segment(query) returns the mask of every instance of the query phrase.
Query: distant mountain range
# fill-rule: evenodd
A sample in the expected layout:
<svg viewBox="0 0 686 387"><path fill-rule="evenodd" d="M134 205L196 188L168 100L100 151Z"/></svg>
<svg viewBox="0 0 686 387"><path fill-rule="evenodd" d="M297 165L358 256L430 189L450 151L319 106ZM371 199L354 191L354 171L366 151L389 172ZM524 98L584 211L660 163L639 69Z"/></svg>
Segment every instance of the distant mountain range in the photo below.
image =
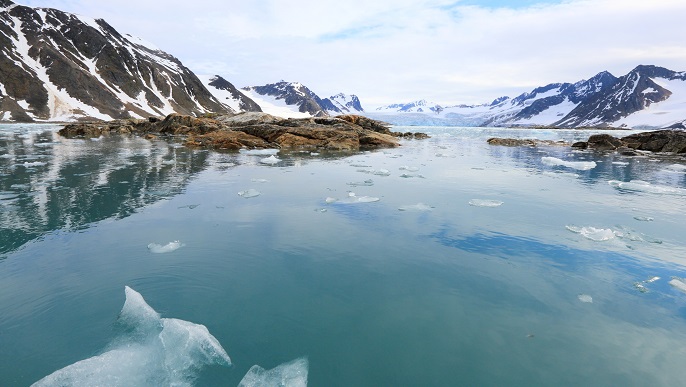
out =
<svg viewBox="0 0 686 387"><path fill-rule="evenodd" d="M221 76L196 76L177 59L141 39L119 33L104 21L47 8L34 8L18 5L9 0L0 0L0 102L0 121L31 122L101 120L163 116L173 112L198 116L207 113L231 113L243 111L262 111L282 117L315 117L345 114L360 114L399 125L522 126L549 126L570 127L593 126L644 127L683 127L686 123L686 72L676 72L656 66L638 66L628 74L618 78L604 71L589 79L573 83L556 83L537 88L514 98L501 97L488 104L444 106L422 100L409 103L388 105L372 111L365 111L358 96L341 94L322 99L302 83L285 81L240 89Z"/></svg>
<svg viewBox="0 0 686 387"><path fill-rule="evenodd" d="M366 114L371 117L381 119L397 125L450 125L473 126L553 126L566 128L603 126L644 128L661 128L665 127L682 128L686 122L686 72L676 72L661 67L640 65L626 75L617 78L605 70L589 79L573 83L556 83L537 88L514 98L501 97L488 104L444 106L422 100L416 102L384 106Z"/></svg>

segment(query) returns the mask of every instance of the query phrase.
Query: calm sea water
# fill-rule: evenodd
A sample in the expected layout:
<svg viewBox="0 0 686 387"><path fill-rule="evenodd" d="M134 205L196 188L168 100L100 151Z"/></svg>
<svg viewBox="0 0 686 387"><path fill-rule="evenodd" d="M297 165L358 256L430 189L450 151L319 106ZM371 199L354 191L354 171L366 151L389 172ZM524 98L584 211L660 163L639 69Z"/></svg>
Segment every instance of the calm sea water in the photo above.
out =
<svg viewBox="0 0 686 387"><path fill-rule="evenodd" d="M279 153L273 156L191 150L172 142L116 137L71 141L55 135L56 126L0 125L0 386L28 386L53 373L45 384L186 384L204 386L236 386L254 364L269 369L304 357L309 363L309 386L550 386L554 385L643 386L681 385L686 378L686 286L680 279L686 275L686 170L684 160L662 155L635 157L573 151L567 147L510 148L487 145L491 136L583 140L592 132L461 128L397 128L431 132L431 140L405 142L397 149L348 154ZM304 360L255 377L303 376ZM222 365L220 344L231 359L232 366Z"/></svg>

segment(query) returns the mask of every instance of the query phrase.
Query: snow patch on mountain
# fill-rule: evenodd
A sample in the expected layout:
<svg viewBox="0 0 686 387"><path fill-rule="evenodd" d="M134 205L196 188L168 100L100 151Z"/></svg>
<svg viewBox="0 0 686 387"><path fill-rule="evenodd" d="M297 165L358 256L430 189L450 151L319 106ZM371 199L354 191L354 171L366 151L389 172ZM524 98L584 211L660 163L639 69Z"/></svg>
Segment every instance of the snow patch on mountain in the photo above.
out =
<svg viewBox="0 0 686 387"><path fill-rule="evenodd" d="M266 95L262 95L250 89L243 89L240 91L259 105L263 112L276 116L286 118L304 118L311 117L311 114L304 112L300 112L297 105L290 105L286 103L284 99L281 99L274 96Z"/></svg>

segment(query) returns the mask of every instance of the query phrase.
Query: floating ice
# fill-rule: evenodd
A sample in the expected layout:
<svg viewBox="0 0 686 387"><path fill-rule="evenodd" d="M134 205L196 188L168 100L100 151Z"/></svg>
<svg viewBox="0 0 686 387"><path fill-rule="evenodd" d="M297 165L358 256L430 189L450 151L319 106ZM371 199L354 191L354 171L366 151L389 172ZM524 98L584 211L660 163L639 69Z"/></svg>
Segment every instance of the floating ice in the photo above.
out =
<svg viewBox="0 0 686 387"><path fill-rule="evenodd" d="M278 366L270 370L266 370L258 365L254 365L243 378L237 387L278 387L282 386L293 387L306 387L308 375L308 360L305 358L301 358Z"/></svg>
<svg viewBox="0 0 686 387"><path fill-rule="evenodd" d="M390 176L391 174L391 172L389 170L385 169L380 169L376 170L370 172L374 175L383 176Z"/></svg>
<svg viewBox="0 0 686 387"><path fill-rule="evenodd" d="M647 222L654 221L654 218L646 216L635 216L634 219L639 221L643 221Z"/></svg>
<svg viewBox="0 0 686 387"><path fill-rule="evenodd" d="M673 164L666 167L666 170L671 172L686 173L686 165L680 164Z"/></svg>
<svg viewBox="0 0 686 387"><path fill-rule="evenodd" d="M151 243L147 246L150 252L158 254L171 252L179 249L184 246L179 240L167 243L166 245L155 244L157 243Z"/></svg>
<svg viewBox="0 0 686 387"><path fill-rule="evenodd" d="M244 198L253 198L258 196L261 195L261 192L260 192L255 189L249 189L247 190L246 190L238 192L238 195Z"/></svg>
<svg viewBox="0 0 686 387"><path fill-rule="evenodd" d="M263 164L274 165L282 161L273 155L272 155L268 157L260 160L261 161L259 162Z"/></svg>
<svg viewBox="0 0 686 387"><path fill-rule="evenodd" d="M682 278L676 277L672 277L672 278L669 282L670 285L676 288L681 291L686 293L686 281Z"/></svg>
<svg viewBox="0 0 686 387"><path fill-rule="evenodd" d="M416 203L418 204L410 205L405 205L398 208L399 211L432 211L434 207L421 203Z"/></svg>
<svg viewBox="0 0 686 387"><path fill-rule="evenodd" d="M265 179L251 179L252 182L259 183L266 183L270 181L266 179Z"/></svg>
<svg viewBox="0 0 686 387"><path fill-rule="evenodd" d="M661 244L662 240L657 239L653 237L647 235L623 226L617 226L617 229L613 231L616 236L622 239L633 241L645 242L652 243Z"/></svg>
<svg viewBox="0 0 686 387"><path fill-rule="evenodd" d="M650 283L651 283L661 279L659 276L655 276L643 282Z"/></svg>
<svg viewBox="0 0 686 387"><path fill-rule="evenodd" d="M350 192L349 191L348 196L345 200L343 200L339 202L348 204L357 203L367 203L376 202L380 200L381 199L377 197L365 196L359 196L358 198L354 192Z"/></svg>
<svg viewBox="0 0 686 387"><path fill-rule="evenodd" d="M611 163L614 165L626 166L629 165L629 162L619 161L615 161Z"/></svg>
<svg viewBox="0 0 686 387"><path fill-rule="evenodd" d="M366 180L361 182L351 182L347 183L347 185L352 186L373 186L374 184L373 180L371 179Z"/></svg>
<svg viewBox="0 0 686 387"><path fill-rule="evenodd" d="M241 149L240 148L239 153L247 155L264 155L262 156L274 155L278 154L279 150L277 149L251 149L249 150L245 149Z"/></svg>
<svg viewBox="0 0 686 387"><path fill-rule="evenodd" d="M419 168L417 167L406 166L403 166L399 167L399 170L405 170L409 172L415 172L419 171Z"/></svg>
<svg viewBox="0 0 686 387"><path fill-rule="evenodd" d="M48 164L45 162L25 162L21 164L16 164L19 166L27 167L44 166Z"/></svg>
<svg viewBox="0 0 686 387"><path fill-rule="evenodd" d="M606 241L615 238L615 233L610 229L603 229L592 227L581 227L569 225L565 227L571 231L580 234L586 238L596 241Z"/></svg>
<svg viewBox="0 0 686 387"><path fill-rule="evenodd" d="M592 296L591 296L587 294L580 294L579 293L578 298L581 302L588 303L592 303L593 301Z"/></svg>
<svg viewBox="0 0 686 387"><path fill-rule="evenodd" d="M127 286L125 288L126 300L117 322L122 329L122 334L107 346L108 350L102 354L80 361L54 372L35 383L34 386L132 386L165 385L184 386L191 385L198 371L205 366L214 364L225 366L231 365L231 360L216 338L210 334L205 326L186 321L170 318L160 318L159 314L147 304L141 295Z"/></svg>
<svg viewBox="0 0 686 387"><path fill-rule="evenodd" d="M331 197L327 197L325 200L326 203L329 204L336 202L338 199Z"/></svg>
<svg viewBox="0 0 686 387"><path fill-rule="evenodd" d="M624 182L615 180L612 180L607 183L613 187L624 190L634 191L659 194L680 195L686 195L686 189L679 188L660 185L655 185L645 181L639 180L632 180L628 182Z"/></svg>
<svg viewBox="0 0 686 387"><path fill-rule="evenodd" d="M357 164L349 164L353 167L362 168L371 168L371 166L369 165L364 164L360 163L355 163Z"/></svg>
<svg viewBox="0 0 686 387"><path fill-rule="evenodd" d="M596 162L590 161L566 161L558 158L546 156L541 159L542 163L549 166L562 166L578 170L589 170L594 168L597 166Z"/></svg>
<svg viewBox="0 0 686 387"><path fill-rule="evenodd" d="M504 202L495 200L475 199L473 199L469 201L470 206L483 207L496 207L500 206L505 203Z"/></svg>

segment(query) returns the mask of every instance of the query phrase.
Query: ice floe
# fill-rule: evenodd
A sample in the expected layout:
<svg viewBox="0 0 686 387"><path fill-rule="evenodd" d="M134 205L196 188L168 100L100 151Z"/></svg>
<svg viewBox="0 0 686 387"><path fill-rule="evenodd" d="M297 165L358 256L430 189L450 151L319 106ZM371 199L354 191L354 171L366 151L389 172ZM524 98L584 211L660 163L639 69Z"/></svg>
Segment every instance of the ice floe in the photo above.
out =
<svg viewBox="0 0 686 387"><path fill-rule="evenodd" d="M238 192L238 195L244 198L253 198L261 195L261 192L255 189L249 189L247 190L246 190Z"/></svg>
<svg viewBox="0 0 686 387"><path fill-rule="evenodd" d="M254 178L250 180L252 181L250 182L259 183L266 183L270 181L266 179L258 179Z"/></svg>
<svg viewBox="0 0 686 387"><path fill-rule="evenodd" d="M147 248L153 253L159 254L171 252L175 251L184 246L181 242L177 240L178 241L173 241L168 243L164 245L153 243L148 244Z"/></svg>
<svg viewBox="0 0 686 387"><path fill-rule="evenodd" d="M279 150L277 149L249 149L251 150L245 149L241 149L240 148L239 153L247 155L252 155L265 156L274 155L278 154Z"/></svg>
<svg viewBox="0 0 686 387"><path fill-rule="evenodd" d="M686 189L654 184L640 180L632 180L628 182L624 182L615 180L611 180L607 183L612 187L623 190L633 191L658 194L677 195L682 195L686 196Z"/></svg>
<svg viewBox="0 0 686 387"><path fill-rule="evenodd" d="M306 387L308 375L308 360L305 358L301 358L278 366L270 370L266 370L258 365L254 365L243 378L237 387Z"/></svg>
<svg viewBox="0 0 686 387"><path fill-rule="evenodd" d="M655 220L654 219L654 218L646 216L635 216L634 219L638 221L650 222Z"/></svg>
<svg viewBox="0 0 686 387"><path fill-rule="evenodd" d="M469 205L477 207L498 207L505 203L504 202L496 200L477 199L473 199L469 201Z"/></svg>
<svg viewBox="0 0 686 387"><path fill-rule="evenodd" d="M554 157L546 156L541 159L542 163L549 166L562 166L578 170L589 170L594 168L598 165L593 161L568 161L564 160Z"/></svg>
<svg viewBox="0 0 686 387"><path fill-rule="evenodd" d="M347 185L355 187L356 186L373 186L374 184L373 180L371 179L369 179L364 181L358 182L348 182Z"/></svg>
<svg viewBox="0 0 686 387"><path fill-rule="evenodd" d="M646 293L650 290L644 285L649 284L661 279L659 276L654 276L644 281L637 282L633 283L634 287L642 293Z"/></svg>
<svg viewBox="0 0 686 387"><path fill-rule="evenodd" d="M259 161L260 163L270 165L274 165L282 161L273 155L270 156L266 158L264 158Z"/></svg>
<svg viewBox="0 0 686 387"><path fill-rule="evenodd" d="M419 171L419 168L417 167L406 166L402 166L398 169L401 170L411 172L415 172Z"/></svg>
<svg viewBox="0 0 686 387"><path fill-rule="evenodd" d="M421 211L419 212L428 211L432 211L434 207L427 205L423 203L416 203L418 204L400 206L398 209L400 211Z"/></svg>
<svg viewBox="0 0 686 387"><path fill-rule="evenodd" d="M338 201L338 199L331 197L327 197L325 200L326 203L329 204L333 203L337 201Z"/></svg>
<svg viewBox="0 0 686 387"><path fill-rule="evenodd" d="M570 231L577 233L588 239L595 241L605 241L610 240L615 238L615 232L611 229L607 229L591 227L580 227L571 225L567 225L566 228Z"/></svg>
<svg viewBox="0 0 686 387"><path fill-rule="evenodd" d="M580 294L577 296L580 301L584 303L592 303L593 301L592 296L591 296L587 294Z"/></svg>
<svg viewBox="0 0 686 387"><path fill-rule="evenodd" d="M672 277L672 278L669 282L670 285L681 291L686 293L686 281L682 278L676 277Z"/></svg>
<svg viewBox="0 0 686 387"><path fill-rule="evenodd" d="M122 328L120 335L111 342L104 353L75 363L54 372L35 383L36 387L51 386L136 386L159 385L190 386L198 373L203 367L211 365L230 366L231 361L229 356L216 338L203 325L171 318L161 318L159 314L147 304L140 294L127 286L125 289L126 299L116 325Z"/></svg>

